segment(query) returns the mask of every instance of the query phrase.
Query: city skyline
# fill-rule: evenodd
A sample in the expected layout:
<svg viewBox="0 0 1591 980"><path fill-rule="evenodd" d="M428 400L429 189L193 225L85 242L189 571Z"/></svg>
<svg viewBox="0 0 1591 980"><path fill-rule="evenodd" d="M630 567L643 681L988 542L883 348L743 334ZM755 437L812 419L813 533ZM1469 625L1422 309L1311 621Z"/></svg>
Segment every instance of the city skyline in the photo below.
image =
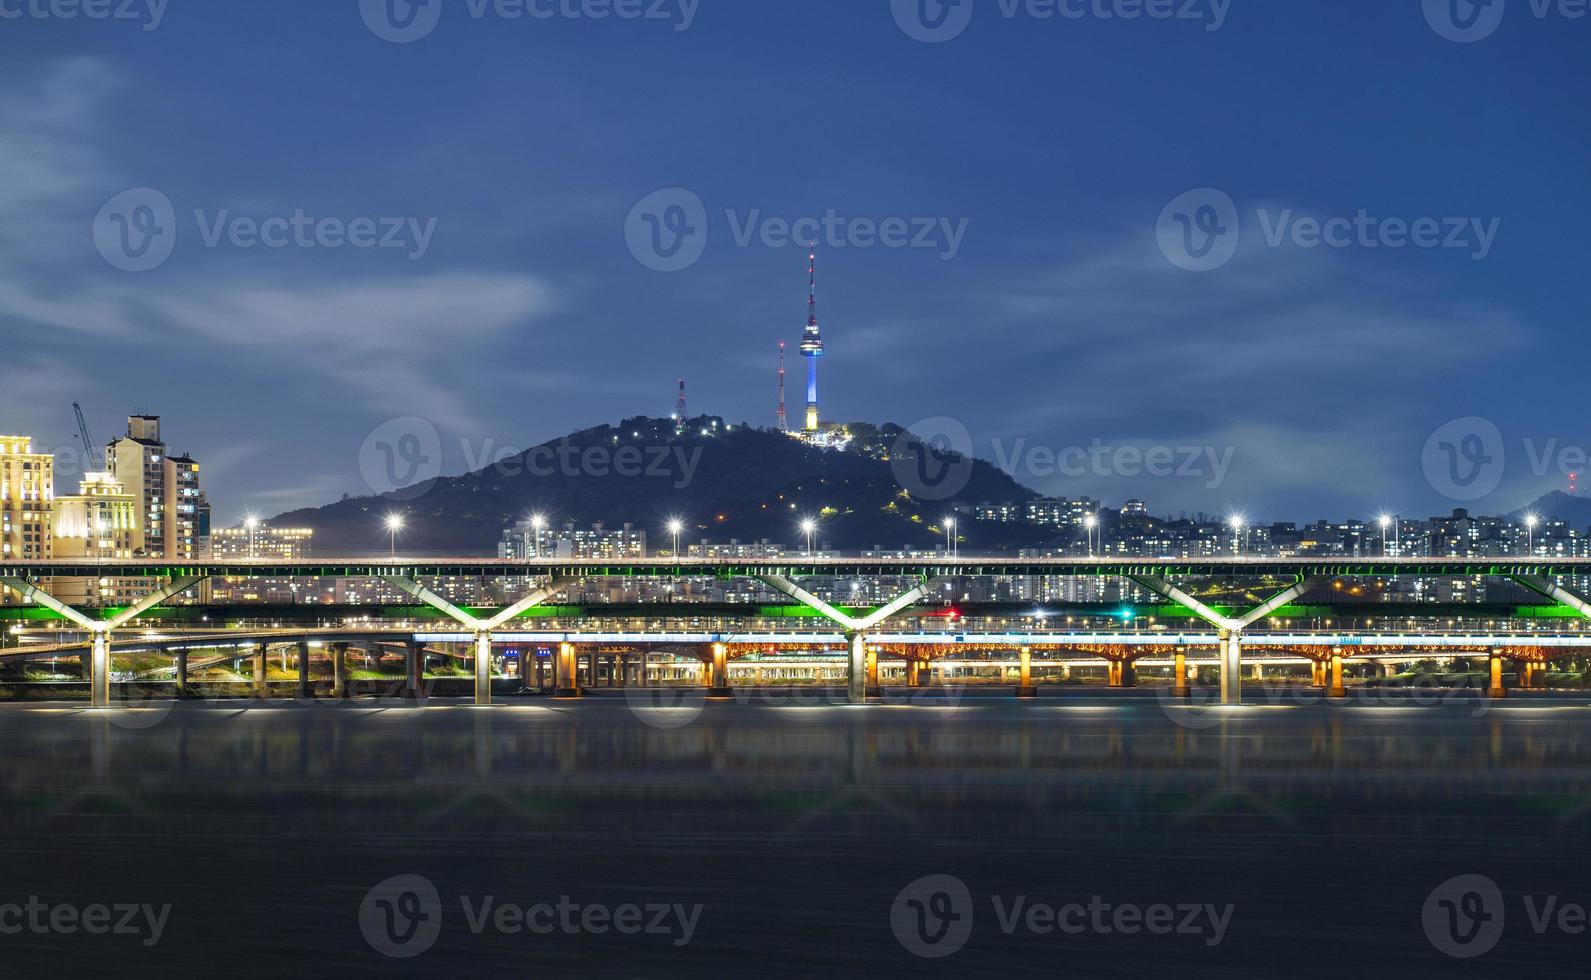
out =
<svg viewBox="0 0 1591 980"><path fill-rule="evenodd" d="M1588 442L1573 415L1580 384L1573 360L1553 353L1576 338L1586 310L1574 282L1588 136L1557 99L1513 97L1518 89L1584 87L1573 24L1518 15L1480 45L1451 44L1415 10L1231 9L1220 22L980 19L948 43L920 44L886 10L843 4L763 12L707 5L689 23L447 20L415 44L389 44L345 5L297 4L289 15L173 9L154 31L114 22L35 32L5 63L3 154L0 211L0 253L12 271L0 286L0 326L22 337L8 423L51 449L73 445L71 403L79 400L102 430L133 409L177 418L227 520L365 493L357 459L362 440L388 420L415 414L437 426L450 474L488 443L528 445L626 414L666 415L678 377L689 380L695 410L771 426L773 347L800 331L798 266L812 231L824 266L826 418L909 424L945 416L963 423L982 458L1012 447L1233 450L1224 480L1016 474L1040 493L1157 499L1165 510L1245 511L1277 517L1451 509L1425 473L1427 441L1453 419L1488 419L1507 452L1507 466L1481 509L1507 512L1567 483L1556 451ZM101 207L131 188L158 189L181 221L174 253L147 273L112 267L91 234ZM1167 259L1156 229L1169 201L1211 187L1235 201L1244 243L1223 269L1193 273ZM672 273L638 262L627 226L640 201L673 187L701 201L709 235L697 261ZM395 233L406 248L260 246L243 225L303 215ZM1364 245L1359 214L1378 221L1430 219L1473 249L1398 247ZM271 72L288 57L296 68L277 85L217 102L183 84L192 72ZM792 80L783 70L819 37L838 48L827 72ZM629 95L656 77L669 77L667 129ZM1344 218L1347 246L1311 245L1300 220ZM334 83L344 70L386 79L374 103ZM594 73L588 55L613 43L633 56ZM525 98L557 78L578 81L549 103ZM1254 91L1255 71L1290 80L1285 94ZM1295 67L1328 56L1341 69L1316 80ZM197 46L224 18L235 44ZM904 247L880 242L891 218L904 224ZM770 58L746 59L743 38L758 37ZM1024 85L1009 86L1001 64L1024 64ZM1150 78L1131 67L1147 52L1159 67ZM740 92L722 93L721 71L737 72ZM470 93L468 113L435 108ZM1065 97L1088 79L1088 100Z"/></svg>

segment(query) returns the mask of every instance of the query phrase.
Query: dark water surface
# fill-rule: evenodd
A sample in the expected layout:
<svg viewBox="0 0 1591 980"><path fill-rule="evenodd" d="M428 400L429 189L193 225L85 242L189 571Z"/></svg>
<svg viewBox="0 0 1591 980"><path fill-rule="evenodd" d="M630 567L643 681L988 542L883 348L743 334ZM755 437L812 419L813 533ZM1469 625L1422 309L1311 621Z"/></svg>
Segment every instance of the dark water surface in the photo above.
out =
<svg viewBox="0 0 1591 980"><path fill-rule="evenodd" d="M525 700L486 710L455 704L193 704L97 713L66 705L0 705L0 905L91 906L171 906L161 934L91 935L54 925L31 929L1 908L0 972L8 976L268 976L393 974L443 976L997 976L1580 976L1591 936L1574 932L1576 908L1591 903L1591 699L1326 704L1310 698L1236 712L1164 705L1155 698L1046 697L1032 703L992 697L850 708L785 698L637 710L633 700L611 695L577 703ZM1172 934L1123 933L1150 916ZM1046 909L1058 908L1077 933L1055 931ZM1555 898L1543 935L1530 916ZM521 907L551 933L523 932Z"/></svg>

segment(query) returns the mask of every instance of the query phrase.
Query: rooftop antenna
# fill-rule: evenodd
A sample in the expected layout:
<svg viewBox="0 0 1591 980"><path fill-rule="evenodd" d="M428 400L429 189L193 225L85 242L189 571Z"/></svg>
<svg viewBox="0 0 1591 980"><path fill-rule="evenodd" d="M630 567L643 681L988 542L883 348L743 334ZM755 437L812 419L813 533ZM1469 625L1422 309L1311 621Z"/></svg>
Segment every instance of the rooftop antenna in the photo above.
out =
<svg viewBox="0 0 1591 980"><path fill-rule="evenodd" d="M686 383L684 379L680 379L678 383L679 389L674 418L678 421L683 422L687 417Z"/></svg>
<svg viewBox="0 0 1591 980"><path fill-rule="evenodd" d="M780 340L779 347L777 428L780 433L788 432L788 419L786 407L786 396L785 381L786 377L785 358L786 343Z"/></svg>

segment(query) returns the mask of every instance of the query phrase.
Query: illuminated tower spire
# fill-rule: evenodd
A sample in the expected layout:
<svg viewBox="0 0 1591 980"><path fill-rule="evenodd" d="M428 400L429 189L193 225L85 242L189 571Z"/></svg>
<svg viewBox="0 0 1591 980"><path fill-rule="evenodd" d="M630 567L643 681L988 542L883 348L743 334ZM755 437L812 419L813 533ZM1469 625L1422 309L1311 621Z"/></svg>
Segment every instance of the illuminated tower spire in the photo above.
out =
<svg viewBox="0 0 1591 980"><path fill-rule="evenodd" d="M683 378L678 381L679 388L674 419L679 422L684 422L687 416L686 382Z"/></svg>
<svg viewBox="0 0 1591 980"><path fill-rule="evenodd" d="M786 345L784 341L779 342L778 391L777 428L778 432L788 432L788 420L786 408L785 385L786 372L785 367L785 353Z"/></svg>
<svg viewBox="0 0 1591 980"><path fill-rule="evenodd" d="M820 421L818 395L817 372L818 359L823 356L825 349L819 328L816 309L815 241L809 254L809 317L803 336L801 347L802 356L808 359L808 383L805 430L809 432L817 431Z"/></svg>

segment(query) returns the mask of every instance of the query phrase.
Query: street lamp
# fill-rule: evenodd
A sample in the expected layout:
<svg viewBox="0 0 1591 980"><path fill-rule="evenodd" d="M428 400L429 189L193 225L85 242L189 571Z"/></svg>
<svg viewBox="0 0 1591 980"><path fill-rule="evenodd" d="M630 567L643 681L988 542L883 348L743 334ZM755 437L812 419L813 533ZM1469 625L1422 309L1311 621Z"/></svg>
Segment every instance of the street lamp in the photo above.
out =
<svg viewBox="0 0 1591 980"><path fill-rule="evenodd" d="M1094 542L1095 530L1099 524L1097 515L1089 514L1084 519L1084 523L1086 531L1088 549L1090 558L1094 557Z"/></svg>
<svg viewBox="0 0 1591 980"><path fill-rule="evenodd" d="M259 518L253 515L249 515L245 517L244 525L247 532L248 553L248 557L251 561L257 557L256 538L256 532L260 523Z"/></svg>
<svg viewBox="0 0 1591 980"><path fill-rule="evenodd" d="M1382 533L1383 556L1389 554L1387 533L1390 528L1393 532L1392 539L1394 549L1401 551L1401 545L1397 517L1383 513L1378 520Z"/></svg>
<svg viewBox="0 0 1591 980"><path fill-rule="evenodd" d="M547 525L547 520L544 515L538 513L533 515L530 519L530 524L533 530L535 539L535 553L534 557L538 559L542 557L540 553L542 543L541 538L542 533Z"/></svg>
<svg viewBox="0 0 1591 980"><path fill-rule="evenodd" d="M1229 524L1234 534L1234 555L1242 555L1244 550L1240 544L1240 538L1245 529L1245 519L1240 515L1231 517Z"/></svg>
<svg viewBox="0 0 1591 980"><path fill-rule="evenodd" d="M817 526L817 522L811 518L806 518L801 523L801 530L805 534L807 543L806 550L807 557L811 559L813 552L813 539Z"/></svg>
<svg viewBox="0 0 1591 980"><path fill-rule="evenodd" d="M667 529L671 534L673 539L673 557L679 558L679 539L684 527L683 521L675 517L668 522Z"/></svg>
<svg viewBox="0 0 1591 980"><path fill-rule="evenodd" d="M947 517L945 521L946 533L946 546L947 556L951 557L955 557L956 547L955 535L956 521L954 517Z"/></svg>
<svg viewBox="0 0 1591 980"><path fill-rule="evenodd" d="M1539 525L1540 519L1536 514L1530 514L1525 517L1525 522L1527 529L1527 555L1534 557L1533 537L1535 528Z"/></svg>
<svg viewBox="0 0 1591 980"><path fill-rule="evenodd" d="M395 559L396 552L395 547L396 535L405 528L405 519L401 514L393 513L385 517L384 525L389 534L390 544L390 556Z"/></svg>

